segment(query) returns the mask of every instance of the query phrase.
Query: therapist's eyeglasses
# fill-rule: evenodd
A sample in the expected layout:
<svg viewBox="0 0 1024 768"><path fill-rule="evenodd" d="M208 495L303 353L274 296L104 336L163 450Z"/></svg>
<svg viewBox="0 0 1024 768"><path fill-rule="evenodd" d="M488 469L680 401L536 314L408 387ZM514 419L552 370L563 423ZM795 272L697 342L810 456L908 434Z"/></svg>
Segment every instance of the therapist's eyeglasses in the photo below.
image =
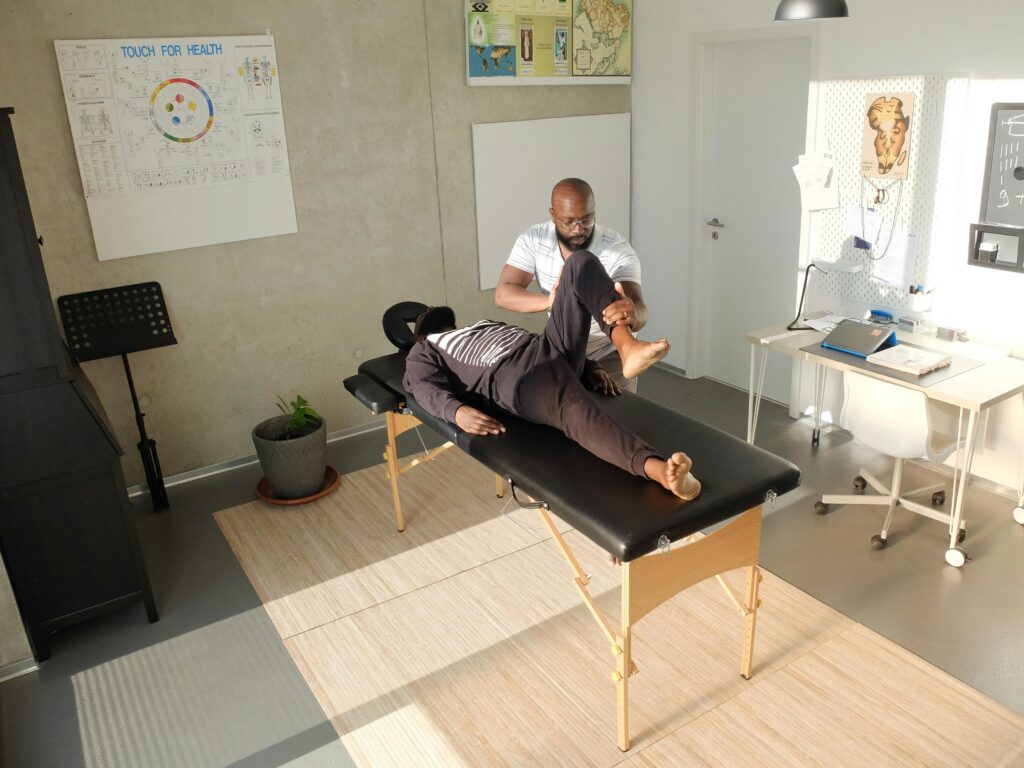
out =
<svg viewBox="0 0 1024 768"><path fill-rule="evenodd" d="M581 218L558 218L557 221L564 227L569 230L573 230L578 226L584 230L591 228L595 223L596 218L594 214L591 214Z"/></svg>

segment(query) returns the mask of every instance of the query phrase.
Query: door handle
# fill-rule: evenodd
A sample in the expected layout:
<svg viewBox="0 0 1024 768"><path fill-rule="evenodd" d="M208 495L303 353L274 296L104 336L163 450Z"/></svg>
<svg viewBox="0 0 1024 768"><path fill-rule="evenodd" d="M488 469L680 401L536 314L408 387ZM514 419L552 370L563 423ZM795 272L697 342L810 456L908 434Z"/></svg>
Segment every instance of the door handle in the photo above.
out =
<svg viewBox="0 0 1024 768"><path fill-rule="evenodd" d="M726 226L720 222L716 216L710 220L706 222L707 225L718 228L723 228Z"/></svg>

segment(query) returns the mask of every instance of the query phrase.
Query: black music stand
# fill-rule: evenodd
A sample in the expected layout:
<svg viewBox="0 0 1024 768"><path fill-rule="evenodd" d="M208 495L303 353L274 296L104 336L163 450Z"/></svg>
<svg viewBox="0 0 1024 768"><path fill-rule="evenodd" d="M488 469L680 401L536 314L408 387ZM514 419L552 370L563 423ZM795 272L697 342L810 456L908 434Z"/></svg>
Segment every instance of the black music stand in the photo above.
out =
<svg viewBox="0 0 1024 768"><path fill-rule="evenodd" d="M71 356L79 363L119 355L122 359L133 403L140 439L138 445L148 486L155 510L170 508L156 450L156 442L148 437L128 361L128 353L177 344L169 319L160 284L156 282L148 282L58 297L57 304Z"/></svg>

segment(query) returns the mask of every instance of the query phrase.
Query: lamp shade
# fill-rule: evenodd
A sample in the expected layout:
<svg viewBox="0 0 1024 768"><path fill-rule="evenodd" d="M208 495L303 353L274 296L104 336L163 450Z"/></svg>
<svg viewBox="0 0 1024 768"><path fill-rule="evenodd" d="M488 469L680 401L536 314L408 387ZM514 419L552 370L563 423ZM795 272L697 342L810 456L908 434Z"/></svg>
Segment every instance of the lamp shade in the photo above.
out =
<svg viewBox="0 0 1024 768"><path fill-rule="evenodd" d="M791 21L846 17L850 16L845 0L782 0L777 9L774 21Z"/></svg>

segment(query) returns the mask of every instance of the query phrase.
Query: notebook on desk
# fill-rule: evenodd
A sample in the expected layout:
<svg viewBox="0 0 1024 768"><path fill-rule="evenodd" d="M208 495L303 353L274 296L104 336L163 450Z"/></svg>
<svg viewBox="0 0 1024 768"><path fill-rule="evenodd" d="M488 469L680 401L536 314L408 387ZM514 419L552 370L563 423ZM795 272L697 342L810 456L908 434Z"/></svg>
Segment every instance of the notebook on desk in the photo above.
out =
<svg viewBox="0 0 1024 768"><path fill-rule="evenodd" d="M821 342L821 346L865 358L869 355L897 344L895 333L890 326L846 319L839 323Z"/></svg>
<svg viewBox="0 0 1024 768"><path fill-rule="evenodd" d="M880 351L867 356L867 362L919 376L942 367L949 366L953 357L949 354L906 344L900 344Z"/></svg>

